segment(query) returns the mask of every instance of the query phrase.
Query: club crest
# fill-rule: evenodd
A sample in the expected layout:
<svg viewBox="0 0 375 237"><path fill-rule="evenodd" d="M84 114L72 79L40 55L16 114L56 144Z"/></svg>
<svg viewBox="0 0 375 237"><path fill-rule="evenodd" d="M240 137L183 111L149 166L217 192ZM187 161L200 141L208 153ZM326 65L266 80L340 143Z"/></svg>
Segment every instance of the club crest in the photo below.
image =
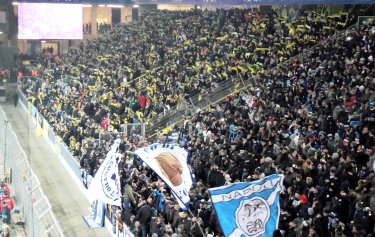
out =
<svg viewBox="0 0 375 237"><path fill-rule="evenodd" d="M104 170L101 177L101 183L103 191L107 198L108 198L112 199L116 201L121 196L119 193L119 181L117 177L115 172L117 168L117 162L116 160L112 160L106 164L104 168ZM116 168L114 170L113 166L114 167Z"/></svg>
<svg viewBox="0 0 375 237"><path fill-rule="evenodd" d="M236 224L247 236L252 237L258 236L264 233L266 225L270 217L270 211L269 207L267 203L263 198L259 197L254 197L247 200L242 201L236 211Z"/></svg>

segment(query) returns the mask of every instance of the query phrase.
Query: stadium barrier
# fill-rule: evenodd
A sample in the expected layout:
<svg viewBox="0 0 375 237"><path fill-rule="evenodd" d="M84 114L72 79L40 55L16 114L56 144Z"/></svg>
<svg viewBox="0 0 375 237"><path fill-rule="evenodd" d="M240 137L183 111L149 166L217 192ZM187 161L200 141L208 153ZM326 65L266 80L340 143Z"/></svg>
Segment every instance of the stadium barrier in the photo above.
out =
<svg viewBox="0 0 375 237"><path fill-rule="evenodd" d="M18 90L19 98L20 105L25 109L28 114L30 119L35 125L37 135L43 137L49 144L53 148L55 153L61 158L66 165L69 173L74 176L72 179L79 182L80 188L90 202L87 191L82 182L81 170L78 158L73 156L69 149L69 147L62 141L61 137L54 133L53 128L49 124L45 118L39 113L37 109L32 103L28 101L26 95L20 90ZM105 225L111 232L116 229L118 225L115 224L115 221L108 213L112 213L111 211L107 211L107 216L105 221ZM134 237L134 236L124 222L123 225L123 237ZM145 130L144 126L138 128L144 134ZM133 131L128 127L126 131ZM52 237L57 237L61 235L52 235ZM44 236L42 235L29 235L32 236ZM107 210L110 208L112 207L107 207ZM115 228L112 227L115 225Z"/></svg>
<svg viewBox="0 0 375 237"><path fill-rule="evenodd" d="M59 224L52 211L51 205L48 199L42 191L39 180L32 170L27 156L19 143L16 135L3 110L0 109L0 151L3 159L4 173L11 183L13 188L12 191L12 195L17 202L19 208L24 217L25 222L24 226L28 236L41 236L62 237L64 236Z"/></svg>

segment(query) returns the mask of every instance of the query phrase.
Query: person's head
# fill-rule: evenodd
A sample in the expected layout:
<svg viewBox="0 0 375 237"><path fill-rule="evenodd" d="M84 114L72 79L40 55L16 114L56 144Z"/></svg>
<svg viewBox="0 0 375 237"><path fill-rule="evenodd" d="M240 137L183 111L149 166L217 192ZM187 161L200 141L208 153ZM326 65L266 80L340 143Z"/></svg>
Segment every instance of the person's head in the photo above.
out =
<svg viewBox="0 0 375 237"><path fill-rule="evenodd" d="M302 180L302 175L301 174L297 174L296 176L296 180L297 182L301 182Z"/></svg>
<svg viewBox="0 0 375 237"><path fill-rule="evenodd" d="M332 177L336 175L337 169L336 167L332 166L330 169L330 176L332 176Z"/></svg>
<svg viewBox="0 0 375 237"><path fill-rule="evenodd" d="M141 225L139 221L136 221L134 224L134 225L136 228L140 228Z"/></svg>
<svg viewBox="0 0 375 237"><path fill-rule="evenodd" d="M316 227L310 227L309 230L309 235L311 235L312 236L317 234L317 232L315 228Z"/></svg>
<svg viewBox="0 0 375 237"><path fill-rule="evenodd" d="M204 200L203 199L200 203L200 207L201 209L206 208L207 208L207 202Z"/></svg>
<svg viewBox="0 0 375 237"><path fill-rule="evenodd" d="M153 203L153 199L152 198L148 198L147 200L147 204L151 204L150 205Z"/></svg>
<svg viewBox="0 0 375 237"><path fill-rule="evenodd" d="M157 222L159 223L164 222L164 218L163 217L159 215L157 218Z"/></svg>
<svg viewBox="0 0 375 237"><path fill-rule="evenodd" d="M306 180L306 184L310 185L311 183L312 185L313 181L312 177L307 177Z"/></svg>
<svg viewBox="0 0 375 237"><path fill-rule="evenodd" d="M300 223L300 222L297 218L295 219L291 222L289 222L289 228L293 229L298 227Z"/></svg>

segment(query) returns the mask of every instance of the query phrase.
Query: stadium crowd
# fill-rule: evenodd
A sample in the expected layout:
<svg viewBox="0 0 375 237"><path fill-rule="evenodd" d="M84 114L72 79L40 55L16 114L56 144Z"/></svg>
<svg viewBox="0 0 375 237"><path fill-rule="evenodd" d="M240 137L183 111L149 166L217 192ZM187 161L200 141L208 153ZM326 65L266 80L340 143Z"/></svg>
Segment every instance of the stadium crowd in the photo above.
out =
<svg viewBox="0 0 375 237"><path fill-rule="evenodd" d="M346 15L340 15L326 20L309 11L302 17L291 20L272 14L269 18L254 10L234 10L213 12L203 11L175 12L162 12L152 13L142 22L115 27L111 33L92 41L88 41L71 50L60 58L48 52L42 54L40 69L35 71L35 77L24 78L23 89L31 101L51 124L55 126L55 130L72 149L77 145L77 153L82 143L82 137L97 137L101 130L97 124L104 124L105 129L120 131L120 125L128 123L147 123L151 117L164 116L168 110L193 95L208 93L218 87L223 80L236 79L236 74L242 74L244 79L261 72L298 53L304 48L312 45L333 34L336 28L345 25Z"/></svg>
<svg viewBox="0 0 375 237"><path fill-rule="evenodd" d="M271 74L262 78L259 83L232 96L220 104L186 118L183 126L179 128L181 141L186 141L185 147L191 152L190 164L197 181L191 192L191 208L198 219L188 217L186 213L181 213L177 204L172 201L165 188L139 161L135 160L136 164L128 163L133 169L123 168L127 180L132 180L125 184L124 204L132 203L130 208L125 208L125 219L130 226L144 225L150 227L150 233L156 233L160 236L168 236L170 229L159 227L167 223L181 236L201 236L197 224L209 233L218 235L220 230L207 193L207 188L220 186L234 182L256 180L270 174L281 173L286 175L280 203L282 211L277 235L282 233L286 236L370 236L374 235L375 182L374 178L375 142L374 138L375 112L375 101L374 64L373 57L375 33L368 28L354 35L332 39L320 47L315 48L306 60L293 62L284 67L273 70ZM160 203L160 194L165 202ZM148 211L149 219L145 218ZM132 217L133 212L138 214Z"/></svg>
<svg viewBox="0 0 375 237"><path fill-rule="evenodd" d="M322 237L351 236L361 237L374 235L375 188L374 181L375 70L374 66L375 34L370 26L345 36L333 36L336 26L345 27L344 14L333 17L317 17L312 11L295 19L285 19L273 14L265 17L255 10L236 10L224 11L156 12L147 17L144 22L114 28L109 35L81 45L60 58L44 57L38 76L23 78L23 90L77 156L82 156L81 165L93 176L104 157L112 141L97 147L81 146L84 137L97 137L101 130L119 131L121 123L142 122L173 107L186 98L199 94L203 96L222 81L234 79L240 73L245 80L254 76L257 83L230 96L224 101L197 113L186 115L183 124L174 128L180 135L180 144L189 150L189 163L195 176L195 184L191 191L191 210L195 216L182 212L165 185L133 155L134 148L149 144L138 137L124 137L120 148L125 155L119 166L123 193L123 212L119 215L136 236L203 236L201 229L207 234L219 236L221 232L206 189L234 182L256 180L273 173L285 174L284 185L280 200L281 213L278 231L274 235ZM263 72L329 37L328 41L310 50L308 57L293 61L264 74ZM142 74L145 79L137 80ZM165 141L161 135L158 140Z"/></svg>

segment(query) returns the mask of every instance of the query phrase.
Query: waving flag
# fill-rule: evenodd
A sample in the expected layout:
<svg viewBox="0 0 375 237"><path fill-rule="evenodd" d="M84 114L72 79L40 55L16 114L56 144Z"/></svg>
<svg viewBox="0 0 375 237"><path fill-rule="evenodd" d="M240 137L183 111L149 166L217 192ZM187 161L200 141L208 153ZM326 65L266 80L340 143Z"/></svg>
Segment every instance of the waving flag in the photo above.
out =
<svg viewBox="0 0 375 237"><path fill-rule="evenodd" d="M180 133L177 131L170 131L167 136L164 143L178 144L179 140Z"/></svg>
<svg viewBox="0 0 375 237"><path fill-rule="evenodd" d="M250 182L237 183L212 189L209 189L210 196L223 232L226 237L272 237L275 230L277 230L280 211L279 204L279 196L282 189L283 175L271 175L261 180Z"/></svg>
<svg viewBox="0 0 375 237"><path fill-rule="evenodd" d="M181 208L186 209L190 200L189 195L189 191L192 185L192 181L191 174L190 170L187 164L187 157L188 153L177 145L171 144L158 144L156 143L144 148L140 148L135 151L135 154L139 156L170 188L177 199Z"/></svg>
<svg viewBox="0 0 375 237"><path fill-rule="evenodd" d="M100 201L96 200L93 205L92 215L90 216L84 216L82 217L83 219L89 227L90 228L99 228L104 226L105 220L105 204Z"/></svg>
<svg viewBox="0 0 375 237"><path fill-rule="evenodd" d="M88 190L93 200L99 200L106 204L109 204L117 206L121 206L121 199L120 180L118 170L118 164L121 155L117 151L120 143L120 139L116 139L110 150L107 154L106 158L99 168L97 172L90 185Z"/></svg>

